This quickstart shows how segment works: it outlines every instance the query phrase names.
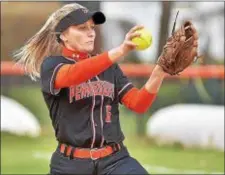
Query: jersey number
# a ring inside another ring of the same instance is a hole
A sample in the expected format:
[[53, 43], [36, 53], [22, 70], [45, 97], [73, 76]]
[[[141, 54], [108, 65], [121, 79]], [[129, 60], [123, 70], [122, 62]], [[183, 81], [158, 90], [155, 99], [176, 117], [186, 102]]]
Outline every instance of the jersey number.
[[110, 123], [111, 121], [111, 106], [110, 105], [106, 105], [106, 116], [105, 121], [106, 123]]

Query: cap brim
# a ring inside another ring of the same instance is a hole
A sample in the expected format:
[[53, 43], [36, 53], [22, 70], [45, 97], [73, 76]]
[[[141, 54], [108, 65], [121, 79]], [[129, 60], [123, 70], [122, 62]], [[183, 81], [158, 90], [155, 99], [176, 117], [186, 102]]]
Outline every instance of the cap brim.
[[96, 12], [90, 12], [84, 13], [78, 18], [80, 19], [76, 19], [74, 22], [74, 25], [77, 25], [82, 24], [86, 22], [91, 19], [93, 19], [93, 22], [97, 25], [102, 24], [106, 21], [106, 17], [105, 16], [102, 12], [98, 11], [94, 11]]
[[82, 24], [86, 22], [90, 19], [93, 19], [93, 21], [96, 25], [101, 24], [102, 24], [106, 21], [106, 17], [105, 16], [102, 12], [98, 11], [92, 12], [88, 11], [85, 9], [79, 9], [70, 13], [61, 20], [58, 24], [55, 29], [56, 32], [62, 32], [68, 28], [69, 26], [73, 25], [77, 25]]

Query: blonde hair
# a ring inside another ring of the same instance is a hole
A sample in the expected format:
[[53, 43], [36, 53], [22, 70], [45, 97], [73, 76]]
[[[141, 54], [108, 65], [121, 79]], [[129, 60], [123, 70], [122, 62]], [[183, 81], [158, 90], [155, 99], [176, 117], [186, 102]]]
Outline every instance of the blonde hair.
[[55, 55], [60, 54], [60, 53], [62, 49], [62, 45], [58, 43], [56, 36], [55, 28], [61, 19], [71, 12], [80, 8], [86, 8], [79, 4], [75, 3], [71, 3], [63, 6], [52, 14], [50, 16], [47, 20], [43, 27], [33, 36], [27, 41], [25, 45], [15, 52], [14, 57], [16, 60], [18, 64], [22, 65], [26, 73], [30, 76], [32, 80], [38, 80], [36, 79], [40, 77], [40, 68], [41, 64], [45, 58], [51, 55]]

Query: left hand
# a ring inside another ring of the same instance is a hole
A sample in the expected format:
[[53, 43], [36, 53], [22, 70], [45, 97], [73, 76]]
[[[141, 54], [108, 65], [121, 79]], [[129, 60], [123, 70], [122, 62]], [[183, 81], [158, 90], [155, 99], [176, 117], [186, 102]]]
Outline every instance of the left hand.
[[157, 64], [161, 66], [164, 72], [165, 72], [171, 75], [176, 75], [180, 72], [181, 72], [186, 68], [194, 61], [196, 56], [197, 56], [198, 40], [198, 36], [197, 31], [193, 25], [190, 21], [186, 21], [176, 32], [174, 32], [172, 36], [168, 39], [166, 44], [163, 49], [162, 53], [159, 58], [157, 62]]

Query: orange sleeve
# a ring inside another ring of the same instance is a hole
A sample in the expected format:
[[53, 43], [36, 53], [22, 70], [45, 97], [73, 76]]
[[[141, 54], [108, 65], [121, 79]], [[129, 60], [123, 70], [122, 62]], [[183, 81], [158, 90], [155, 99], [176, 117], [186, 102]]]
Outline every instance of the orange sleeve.
[[86, 59], [76, 63], [77, 64], [66, 64], [61, 67], [57, 72], [54, 87], [56, 89], [58, 89], [71, 86], [72, 85], [76, 85], [86, 81], [91, 78], [97, 75], [105, 70], [113, 64], [111, 60], [110, 60], [108, 56], [108, 52], [104, 52], [103, 54], [98, 55], [91, 58]]
[[140, 90], [134, 87], [128, 91], [123, 97], [121, 101], [125, 106], [133, 111], [134, 111], [141, 114], [142, 113], [146, 112], [148, 109], [152, 104], [156, 97], [156, 94], [149, 93], [144, 87]]

